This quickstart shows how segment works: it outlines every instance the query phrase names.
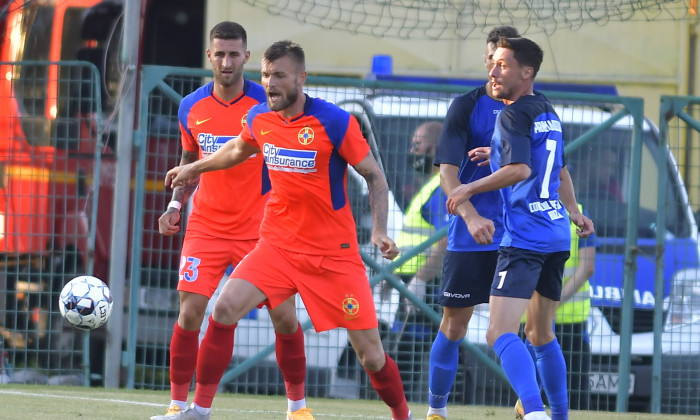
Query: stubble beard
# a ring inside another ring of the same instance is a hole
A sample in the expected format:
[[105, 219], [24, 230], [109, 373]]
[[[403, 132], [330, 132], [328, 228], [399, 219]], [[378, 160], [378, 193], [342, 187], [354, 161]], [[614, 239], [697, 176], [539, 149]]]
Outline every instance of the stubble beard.
[[221, 70], [217, 71], [214, 75], [215, 82], [220, 85], [224, 87], [230, 87], [235, 85], [239, 81], [242, 76], [242, 69], [235, 70], [234, 69], [230, 76], [225, 76]]
[[294, 89], [283, 93], [278, 97], [275, 103], [271, 102], [269, 96], [267, 101], [269, 110], [278, 112], [284, 110], [297, 100], [299, 95], [296, 86]]

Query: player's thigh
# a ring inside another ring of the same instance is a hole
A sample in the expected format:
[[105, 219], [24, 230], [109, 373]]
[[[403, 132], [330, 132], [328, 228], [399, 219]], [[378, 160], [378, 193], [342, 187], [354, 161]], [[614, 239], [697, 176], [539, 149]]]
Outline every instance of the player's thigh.
[[227, 268], [231, 263], [230, 256], [231, 241], [204, 234], [193, 233], [186, 235], [180, 256], [178, 291], [198, 294], [206, 296], [209, 300], [216, 290]]
[[498, 252], [498, 259], [491, 287], [491, 296], [498, 296], [525, 299], [530, 299], [538, 284], [544, 261], [545, 254], [529, 250], [512, 247], [501, 247]]
[[491, 285], [498, 257], [497, 251], [468, 252], [447, 251], [443, 263], [443, 274], [438, 301], [441, 306], [457, 308], [472, 307], [482, 303], [487, 303], [489, 298]]
[[359, 255], [352, 254], [345, 256], [294, 256], [297, 266], [301, 267], [294, 281], [316, 330], [323, 331], [340, 327], [350, 330], [359, 330], [377, 328], [378, 324], [374, 301], [364, 265]]
[[262, 302], [266, 300], [266, 298], [262, 291], [254, 284], [248, 281], [242, 279], [230, 277], [227, 281], [219, 296], [216, 301], [213, 314], [213, 318], [218, 322], [226, 324], [232, 324], [237, 322]]

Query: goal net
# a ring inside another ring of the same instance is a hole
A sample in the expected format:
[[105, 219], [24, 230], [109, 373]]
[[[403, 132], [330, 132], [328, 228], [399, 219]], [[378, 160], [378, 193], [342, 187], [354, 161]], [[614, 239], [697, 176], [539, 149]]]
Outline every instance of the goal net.
[[696, 17], [696, 0], [357, 0], [242, 0], [247, 4], [264, 10], [273, 15], [283, 16], [305, 24], [315, 25], [323, 28], [346, 31], [353, 34], [367, 34], [377, 37], [392, 37], [406, 39], [464, 39], [475, 31], [486, 32], [495, 26], [509, 25], [518, 27], [523, 34], [541, 33], [552, 34], [558, 29], [568, 28], [575, 29], [585, 24], [593, 23], [601, 26], [614, 21], [633, 21], [682, 20]]

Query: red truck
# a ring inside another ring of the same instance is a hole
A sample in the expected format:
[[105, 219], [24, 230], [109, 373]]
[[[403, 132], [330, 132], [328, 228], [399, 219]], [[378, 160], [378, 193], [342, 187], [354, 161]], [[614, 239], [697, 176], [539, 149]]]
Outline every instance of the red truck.
[[[0, 336], [8, 347], [25, 350], [25, 359], [32, 350], [56, 350], [60, 345], [60, 319], [56, 319], [56, 298], [63, 284], [75, 275], [89, 271], [109, 284], [110, 240], [116, 159], [116, 110], [119, 96], [121, 71], [119, 60], [123, 14], [123, 2], [112, 0], [0, 0], [0, 266]], [[139, 63], [202, 68], [205, 0], [142, 0], [141, 5], [143, 18]], [[156, 229], [144, 229], [142, 265], [166, 273], [177, 272], [180, 238], [161, 238]], [[147, 171], [162, 173], [179, 160], [180, 145], [176, 137], [155, 135], [148, 140], [149, 156]], [[147, 215], [163, 212], [170, 195], [160, 182], [148, 184], [143, 202]], [[45, 356], [45, 363], [53, 366], [56, 356]], [[153, 216], [146, 216], [143, 224], [154, 225]], [[102, 372], [99, 360], [92, 371]], [[151, 252], [152, 246], [158, 246], [163, 252]], [[130, 217], [124, 215], [124, 223], [131, 223]]]

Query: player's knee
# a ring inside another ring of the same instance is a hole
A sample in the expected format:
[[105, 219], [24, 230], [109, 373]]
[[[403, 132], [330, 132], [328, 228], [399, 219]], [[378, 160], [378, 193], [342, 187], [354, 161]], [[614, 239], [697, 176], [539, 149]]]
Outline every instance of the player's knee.
[[288, 310], [286, 309], [282, 311], [275, 311], [271, 312], [271, 318], [274, 328], [277, 333], [284, 334], [292, 334], [296, 331], [299, 326], [299, 322], [296, 316], [296, 313], [293, 307]]
[[379, 349], [355, 349], [359, 360], [364, 369], [371, 372], [377, 372], [383, 368], [386, 362], [385, 353]]
[[498, 338], [503, 334], [501, 331], [494, 328], [490, 325], [488, 329], [487, 328], [486, 338], [488, 345], [492, 347]]
[[459, 320], [451, 318], [445, 318], [441, 323], [440, 329], [447, 338], [452, 341], [456, 341], [460, 340], [466, 336], [467, 329], [468, 325], [468, 321], [463, 320]]
[[535, 346], [541, 346], [546, 344], [554, 340], [555, 336], [551, 326], [544, 328], [538, 327], [537, 325], [527, 326], [526, 324], [525, 333], [529, 341]]
[[178, 317], [178, 323], [180, 327], [186, 330], [194, 331], [199, 329], [203, 321], [206, 309], [206, 304], [202, 307], [197, 305], [189, 304], [184, 304], [180, 306], [180, 311]]
[[239, 321], [244, 315], [239, 307], [234, 303], [225, 298], [223, 294], [217, 299], [214, 310], [214, 318], [217, 322], [230, 325], [235, 323]]

